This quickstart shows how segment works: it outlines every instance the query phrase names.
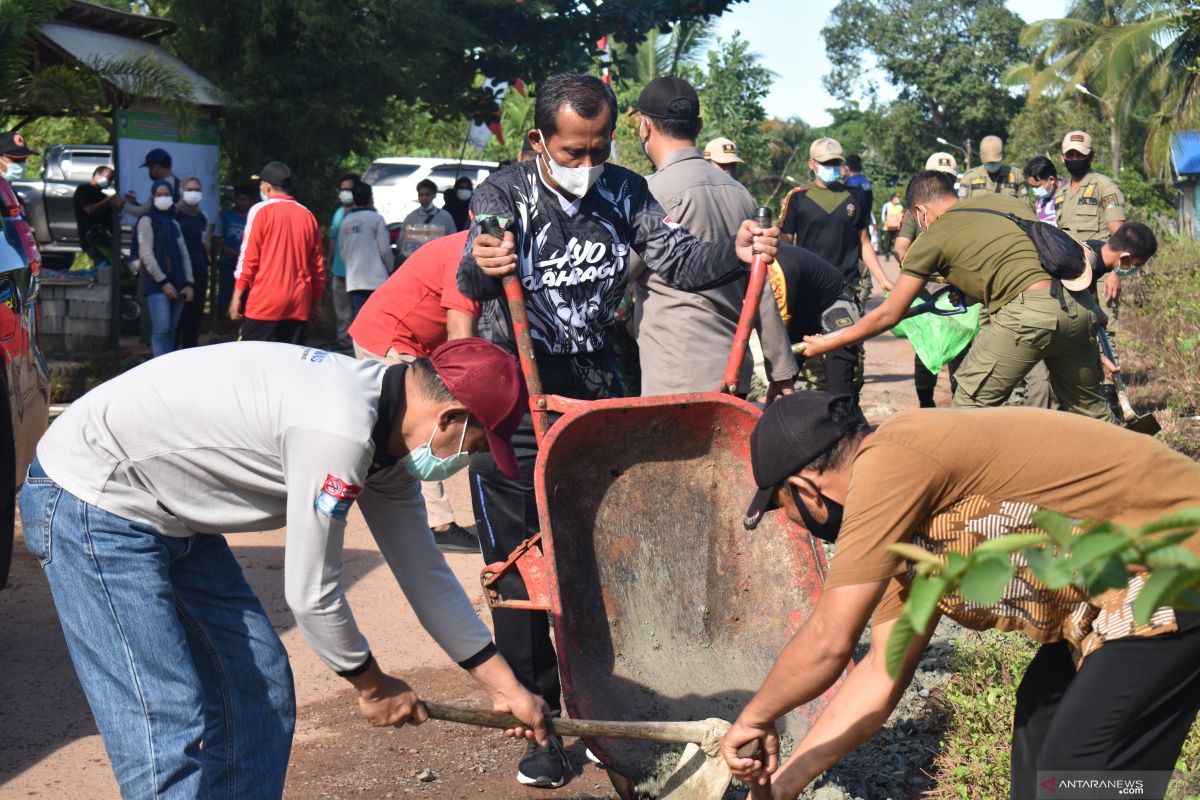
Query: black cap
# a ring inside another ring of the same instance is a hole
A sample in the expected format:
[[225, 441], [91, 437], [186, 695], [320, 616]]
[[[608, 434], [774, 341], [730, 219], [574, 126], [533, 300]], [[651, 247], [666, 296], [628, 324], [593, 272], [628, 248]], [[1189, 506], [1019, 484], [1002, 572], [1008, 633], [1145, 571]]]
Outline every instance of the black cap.
[[170, 168], [172, 165], [172, 159], [169, 153], [165, 149], [159, 148], [154, 148], [147, 153], [144, 159], [144, 163], [140, 167], [147, 167], [153, 164], [156, 164]]
[[273, 161], [268, 163], [262, 168], [257, 176], [251, 176], [257, 179], [268, 183], [274, 186], [283, 188], [289, 185], [292, 177], [292, 173], [289, 167], [281, 161]]
[[[748, 529], [756, 528], [765, 512], [773, 508], [772, 497], [776, 486], [832, 448], [850, 432], [868, 423], [849, 395], [834, 396], [822, 391], [798, 391], [780, 398], [768, 406], [751, 435], [751, 460], [755, 481], [759, 489], [747, 511], [744, 526]], [[840, 406], [836, 417], [832, 410]]]
[[671, 77], [660, 77], [649, 82], [640, 94], [635, 107], [636, 111], [653, 118], [681, 120], [692, 120], [698, 117], [700, 112], [700, 103], [697, 93], [690, 83], [679, 78]]
[[0, 135], [0, 155], [16, 158], [25, 158], [32, 154], [32, 151], [27, 147], [25, 139], [21, 134], [14, 132], [6, 132]]

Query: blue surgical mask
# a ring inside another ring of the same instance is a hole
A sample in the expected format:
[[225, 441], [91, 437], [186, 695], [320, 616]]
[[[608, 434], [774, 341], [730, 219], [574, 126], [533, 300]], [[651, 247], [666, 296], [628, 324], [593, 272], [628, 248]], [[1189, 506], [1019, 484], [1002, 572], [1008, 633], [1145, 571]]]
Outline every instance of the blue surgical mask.
[[1124, 277], [1135, 274], [1142, 269], [1142, 265], [1134, 266], [1131, 259], [1127, 260], [1128, 254], [1122, 252], [1118, 265], [1113, 271], [1120, 277]]
[[7, 180], [12, 181], [22, 180], [25, 175], [25, 164], [22, 162], [10, 162], [5, 167], [5, 171], [4, 176]]
[[841, 181], [841, 167], [838, 165], [819, 165], [816, 171], [817, 178], [826, 184], [836, 183]]
[[1041, 186], [1037, 186], [1032, 188], [1034, 196], [1040, 199], [1046, 196], [1049, 192], [1048, 188], [1043, 185]]
[[984, 165], [986, 169], [989, 173], [994, 175], [1000, 171], [1003, 166], [1003, 162], [992, 162], [990, 163], [985, 163]]
[[469, 454], [463, 451], [463, 447], [469, 417], [464, 420], [462, 434], [457, 454], [446, 457], [439, 457], [433, 454], [431, 448], [432, 441], [438, 430], [436, 423], [428, 442], [412, 450], [398, 462], [414, 478], [424, 481], [443, 481], [467, 466], [469, 461]]

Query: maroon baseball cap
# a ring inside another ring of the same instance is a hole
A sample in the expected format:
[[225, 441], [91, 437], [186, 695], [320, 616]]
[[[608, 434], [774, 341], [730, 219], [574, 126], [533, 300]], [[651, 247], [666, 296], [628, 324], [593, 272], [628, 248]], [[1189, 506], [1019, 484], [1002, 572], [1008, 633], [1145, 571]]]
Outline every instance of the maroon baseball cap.
[[513, 479], [519, 478], [519, 469], [511, 439], [529, 406], [525, 381], [515, 357], [495, 344], [479, 338], [462, 338], [448, 341], [433, 351], [430, 361], [448, 389], [484, 427], [492, 456], [502, 473]]

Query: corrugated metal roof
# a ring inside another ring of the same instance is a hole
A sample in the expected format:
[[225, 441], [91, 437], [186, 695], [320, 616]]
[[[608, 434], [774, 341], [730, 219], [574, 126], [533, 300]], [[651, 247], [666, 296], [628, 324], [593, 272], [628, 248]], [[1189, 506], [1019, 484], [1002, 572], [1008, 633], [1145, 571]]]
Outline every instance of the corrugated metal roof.
[[133, 59], [149, 56], [180, 74], [192, 86], [193, 102], [201, 106], [220, 107], [225, 104], [221, 92], [202, 75], [161, 47], [151, 42], [55, 21], [42, 23], [39, 27], [40, 33], [51, 46], [86, 64], [115, 59]]
[[155, 40], [176, 29], [176, 24], [171, 20], [146, 14], [138, 14], [100, 5], [90, 0], [73, 0], [56, 15], [58, 19], [83, 25], [93, 30], [98, 30], [142, 39]]
[[1179, 131], [1171, 136], [1170, 146], [1172, 162], [1177, 175], [1200, 175], [1200, 131]]

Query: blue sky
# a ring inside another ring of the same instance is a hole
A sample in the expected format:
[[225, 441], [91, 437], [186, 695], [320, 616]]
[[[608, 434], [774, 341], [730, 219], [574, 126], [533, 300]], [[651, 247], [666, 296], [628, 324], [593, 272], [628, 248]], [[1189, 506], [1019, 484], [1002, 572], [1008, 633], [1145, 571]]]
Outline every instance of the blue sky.
[[[784, 118], [796, 116], [813, 125], [824, 125], [831, 121], [826, 109], [839, 105], [825, 90], [821, 82], [830, 69], [820, 31], [838, 0], [804, 0], [803, 7], [794, 0], [751, 0], [738, 4], [717, 20], [717, 34], [725, 39], [738, 29], [766, 67], [777, 74], [771, 92], [764, 102], [769, 116]], [[1007, 0], [1007, 6], [1026, 21], [1063, 16], [1068, 0]]]

